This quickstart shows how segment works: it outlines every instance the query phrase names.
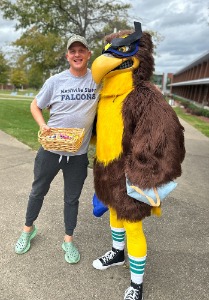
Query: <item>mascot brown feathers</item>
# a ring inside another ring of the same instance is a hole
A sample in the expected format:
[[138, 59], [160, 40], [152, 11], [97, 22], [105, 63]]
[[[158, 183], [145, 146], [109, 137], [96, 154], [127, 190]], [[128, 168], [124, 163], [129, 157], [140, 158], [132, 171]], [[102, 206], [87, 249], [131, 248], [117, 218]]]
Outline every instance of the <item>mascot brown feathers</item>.
[[[132, 236], [140, 235], [139, 230], [133, 229], [135, 225], [141, 226], [141, 220], [150, 215], [153, 208], [149, 205], [129, 197], [126, 190], [126, 176], [135, 185], [143, 189], [150, 189], [167, 183], [181, 175], [181, 164], [185, 156], [184, 139], [184, 130], [171, 106], [166, 102], [162, 94], [150, 81], [154, 70], [153, 45], [150, 34], [146, 32], [141, 33], [141, 23], [135, 22], [135, 31], [126, 30], [111, 34], [105, 37], [106, 45], [101, 56], [94, 61], [92, 67], [92, 74], [95, 81], [101, 85], [97, 117], [97, 132], [96, 155], [94, 166], [94, 177], [95, 191], [99, 199], [110, 208], [110, 225], [112, 230], [113, 248], [102, 257], [94, 261], [93, 266], [98, 269], [103, 269], [104, 265], [108, 267], [117, 264], [122, 263], [124, 259], [117, 259], [117, 251], [122, 255], [124, 240], [122, 244], [117, 243], [118, 238], [114, 238], [118, 232], [126, 232], [127, 239], [131, 240]], [[131, 286], [125, 294], [125, 299], [142, 299], [142, 281], [143, 271], [139, 277], [131, 268]], [[137, 261], [146, 256], [146, 249], [137, 248], [132, 244], [128, 244], [128, 255]], [[143, 230], [139, 239], [135, 239], [135, 243], [146, 244]], [[133, 291], [138, 293], [136, 297], [128, 298]], [[107, 255], [114, 256], [108, 262]], [[132, 224], [133, 228], [129, 231], [128, 224]]]

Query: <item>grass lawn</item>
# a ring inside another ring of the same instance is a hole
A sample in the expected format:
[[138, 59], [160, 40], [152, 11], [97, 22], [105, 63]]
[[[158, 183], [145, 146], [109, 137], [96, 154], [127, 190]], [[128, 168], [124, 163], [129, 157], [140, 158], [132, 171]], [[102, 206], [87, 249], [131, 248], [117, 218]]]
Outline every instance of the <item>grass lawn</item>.
[[29, 89], [25, 90], [20, 89], [16, 91], [10, 90], [0, 90], [0, 96], [3, 95], [10, 95], [15, 92], [17, 93], [17, 96], [23, 95], [22, 96], [33, 94], [33, 96], [37, 94], [38, 91], [37, 91], [33, 89]]
[[[14, 100], [0, 100], [0, 129], [6, 133], [14, 137], [18, 140], [25, 144], [26, 144], [34, 150], [38, 150], [40, 146], [38, 140], [38, 133], [39, 127], [34, 120], [31, 114], [30, 109], [30, 104], [32, 100], [17, 100], [16, 95]], [[95, 147], [92, 145], [90, 145], [88, 154], [89, 162], [89, 166], [92, 167], [94, 158], [95, 151]], [[46, 121], [49, 114], [47, 110], [44, 110], [43, 113]]]
[[[30, 112], [30, 105], [31, 101], [25, 100], [0, 100], [0, 129], [8, 134], [12, 136], [31, 147], [32, 149], [37, 150], [40, 145], [37, 139], [37, 135], [39, 128], [32, 116]], [[44, 114], [47, 120], [48, 113], [47, 111], [44, 111]]]
[[174, 109], [178, 116], [184, 120], [195, 128], [201, 132], [206, 136], [209, 137], [209, 118], [207, 122], [201, 119], [200, 117], [196, 116], [186, 113], [185, 112], [183, 108], [179, 107], [175, 107]]
[[[6, 99], [2, 100], [0, 96], [0, 130], [1, 130], [14, 137], [23, 143], [26, 144], [34, 150], [37, 150], [40, 146], [37, 136], [39, 128], [32, 116], [30, 112], [30, 104], [33, 98], [25, 100], [19, 100], [14, 95], [13, 100]], [[185, 113], [182, 108], [176, 106], [175, 110], [178, 116], [196, 128], [209, 138], [209, 122], [203, 121], [198, 117], [191, 115]], [[95, 153], [95, 147], [90, 144], [88, 155], [90, 163], [89, 166], [92, 167], [94, 157]], [[48, 118], [48, 110], [43, 111], [45, 119], [46, 121]]]

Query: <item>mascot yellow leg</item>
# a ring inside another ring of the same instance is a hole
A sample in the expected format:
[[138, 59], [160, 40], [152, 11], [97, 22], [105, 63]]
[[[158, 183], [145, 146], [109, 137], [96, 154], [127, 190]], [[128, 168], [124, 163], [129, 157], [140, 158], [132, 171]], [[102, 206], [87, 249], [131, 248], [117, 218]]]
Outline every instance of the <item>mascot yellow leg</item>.
[[93, 266], [97, 269], [103, 270], [116, 265], [120, 265], [124, 264], [125, 260], [124, 252], [125, 242], [125, 234], [126, 232], [127, 245], [127, 249], [129, 261], [131, 277], [131, 281], [132, 287], [134, 286], [138, 289], [142, 289], [142, 285], [144, 272], [146, 261], [147, 247], [146, 238], [144, 234], [142, 221], [134, 222], [123, 220], [118, 220], [116, 211], [110, 208], [110, 224], [112, 236], [112, 249], [106, 253], [101, 257], [97, 259], [93, 262]]
[[127, 242], [127, 246], [128, 254], [132, 255], [130, 256], [141, 257], [146, 256], [147, 252], [147, 245], [145, 235], [144, 236], [142, 221], [136, 222], [134, 222], [124, 221], [124, 227], [126, 232]]
[[118, 229], [122, 229], [126, 232], [127, 242], [127, 247], [128, 253], [132, 256], [136, 256], [140, 257], [142, 256], [146, 256], [147, 251], [147, 247], [145, 235], [144, 236], [142, 221], [136, 222], [131, 222], [123, 220], [118, 220], [116, 211], [111, 208], [110, 209], [110, 224], [111, 228]]

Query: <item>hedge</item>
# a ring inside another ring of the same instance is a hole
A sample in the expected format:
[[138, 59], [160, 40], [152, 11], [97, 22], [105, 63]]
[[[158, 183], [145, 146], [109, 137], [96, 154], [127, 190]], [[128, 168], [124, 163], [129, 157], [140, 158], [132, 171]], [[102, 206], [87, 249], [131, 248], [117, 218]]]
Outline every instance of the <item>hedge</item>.
[[209, 119], [209, 110], [207, 109], [205, 109], [201, 107], [199, 107], [193, 103], [188, 100], [180, 98], [180, 97], [173, 95], [173, 99], [182, 104], [188, 113], [190, 113], [194, 115], [208, 117]]

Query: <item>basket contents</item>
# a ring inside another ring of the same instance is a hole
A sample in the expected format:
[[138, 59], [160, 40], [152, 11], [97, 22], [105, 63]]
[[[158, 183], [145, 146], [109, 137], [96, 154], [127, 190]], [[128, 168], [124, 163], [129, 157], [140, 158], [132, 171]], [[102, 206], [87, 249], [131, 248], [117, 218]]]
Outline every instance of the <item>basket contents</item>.
[[82, 143], [84, 135], [84, 129], [78, 128], [50, 128], [50, 130], [48, 131], [39, 131], [38, 134], [38, 139], [41, 144], [45, 150], [53, 150], [70, 152], [74, 152], [78, 151]]
[[72, 141], [77, 140], [79, 136], [77, 135], [72, 134], [72, 135], [57, 134], [53, 134], [52, 136], [48, 136], [49, 139], [70, 139]]

